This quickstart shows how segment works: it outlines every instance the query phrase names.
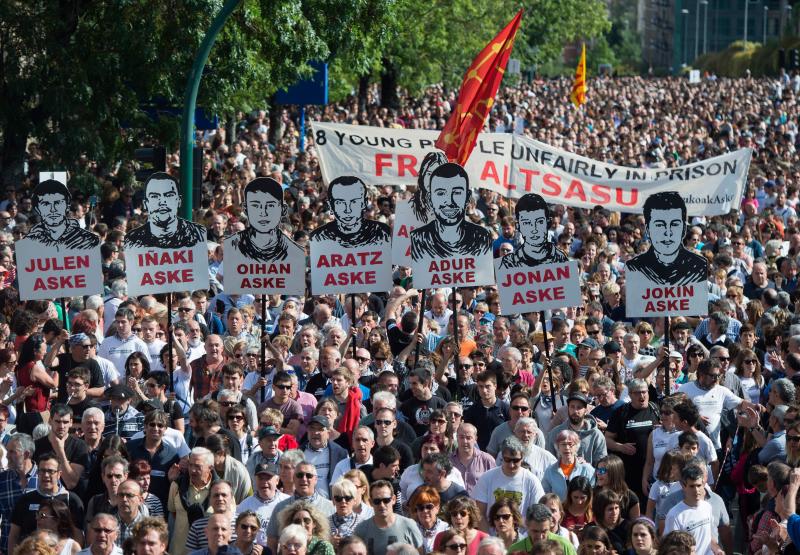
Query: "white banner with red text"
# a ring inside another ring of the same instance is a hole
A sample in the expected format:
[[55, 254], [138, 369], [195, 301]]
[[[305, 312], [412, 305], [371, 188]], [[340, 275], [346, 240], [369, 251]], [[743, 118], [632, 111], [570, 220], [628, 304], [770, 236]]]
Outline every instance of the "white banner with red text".
[[[478, 142], [465, 168], [470, 176], [470, 186], [489, 189], [514, 199], [530, 192], [538, 193], [551, 203], [586, 208], [600, 205], [611, 210], [641, 214], [644, 201], [651, 194], [662, 191], [677, 191], [685, 201], [689, 216], [707, 216], [727, 214], [731, 209], [738, 209], [746, 181], [752, 150], [743, 149], [690, 164], [671, 168], [631, 168], [612, 165], [567, 152], [526, 137], [517, 135], [484, 133], [479, 136]], [[415, 185], [419, 163], [427, 152], [433, 150], [439, 131], [385, 128], [321, 122], [313, 122], [313, 134], [325, 183], [342, 174], [358, 175], [365, 183], [375, 185]]]

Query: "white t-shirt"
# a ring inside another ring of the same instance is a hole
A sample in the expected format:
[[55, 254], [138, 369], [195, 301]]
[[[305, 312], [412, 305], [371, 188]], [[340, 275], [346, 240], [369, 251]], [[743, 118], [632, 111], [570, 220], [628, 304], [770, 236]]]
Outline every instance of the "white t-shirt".
[[272, 500], [265, 502], [260, 499], [255, 495], [246, 498], [237, 506], [236, 513], [239, 514], [249, 510], [255, 512], [259, 517], [261, 522], [261, 526], [256, 538], [256, 542], [260, 545], [265, 546], [267, 542], [267, 537], [266, 532], [268, 524], [273, 515], [274, 510], [277, 504], [284, 500], [290, 496], [277, 490]]
[[720, 421], [723, 410], [730, 410], [740, 405], [744, 401], [724, 386], [716, 385], [709, 390], [702, 390], [694, 381], [680, 386], [678, 391], [686, 393], [696, 406], [701, 416], [708, 419], [707, 430], [715, 448], [720, 450]]
[[148, 349], [144, 342], [133, 334], [123, 341], [117, 335], [106, 337], [103, 341], [98, 350], [98, 356], [105, 358], [112, 362], [117, 370], [120, 376], [125, 376], [125, 363], [127, 359], [132, 353], [137, 351], [141, 353], [149, 359], [150, 354]]
[[672, 508], [667, 515], [665, 523], [664, 534], [677, 530], [685, 531], [692, 535], [695, 540], [695, 554], [700, 555], [714, 555], [711, 549], [712, 533], [712, 527], [714, 523], [712, 508], [707, 501], [701, 500], [697, 507], [691, 507], [682, 501]]
[[167, 344], [164, 340], [154, 339], [152, 343], [145, 343], [149, 351], [150, 371], [166, 371], [161, 361], [160, 356], [161, 349]]
[[[524, 457], [524, 461], [528, 463], [531, 471], [540, 481], [543, 479], [545, 471], [553, 464], [557, 462], [557, 458], [548, 451], [534, 444], [529, 446], [528, 450]], [[496, 458], [496, 465], [500, 466], [503, 461], [502, 451]]]
[[655, 427], [651, 433], [652, 447], [654, 462], [652, 476], [656, 479], [660, 467], [661, 461], [665, 453], [673, 449], [678, 449], [678, 439], [681, 432], [677, 429], [671, 432], [666, 431], [663, 427]]
[[[402, 473], [399, 484], [402, 492], [403, 499], [410, 499], [413, 494], [419, 486], [423, 485], [424, 482], [421, 476], [421, 462], [410, 466]], [[463, 477], [460, 471], [453, 467], [447, 477], [447, 479], [465, 489]]]
[[514, 477], [509, 477], [504, 474], [502, 467], [496, 467], [484, 473], [479, 479], [472, 492], [474, 499], [486, 505], [486, 515], [488, 519], [490, 507], [498, 500], [505, 498], [514, 500], [520, 509], [521, 514], [525, 514], [530, 506], [536, 503], [545, 493], [540, 481], [535, 475], [525, 468], [521, 468]]

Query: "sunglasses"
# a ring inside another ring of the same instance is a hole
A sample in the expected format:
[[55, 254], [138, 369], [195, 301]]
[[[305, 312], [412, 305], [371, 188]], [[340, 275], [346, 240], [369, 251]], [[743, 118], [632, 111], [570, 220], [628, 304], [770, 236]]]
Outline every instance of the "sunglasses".
[[228, 420], [235, 420], [237, 421], [244, 420], [244, 416], [242, 415], [229, 415], [228, 418]]
[[418, 512], [428, 511], [432, 511], [436, 506], [435, 505], [431, 503], [426, 503], [428, 504], [423, 504], [417, 505], [416, 509], [414, 509]]
[[304, 518], [299, 518], [293, 519], [292, 523], [295, 524], [305, 525], [312, 524], [313, 520], [309, 517], [302, 517]]
[[352, 496], [340, 496], [336, 495], [333, 497], [335, 502], [339, 503], [340, 502], [349, 502], [353, 500], [355, 498]]
[[389, 497], [385, 497], [387, 498], [372, 498], [372, 501], [371, 499], [373, 505], [387, 505], [391, 504], [393, 498]]
[[608, 470], [606, 467], [601, 467], [596, 469], [596, 474], [600, 475], [604, 475], [607, 474]]
[[310, 480], [316, 477], [316, 474], [310, 473], [299, 472], [295, 473], [295, 479], [301, 479], [306, 478], [304, 479]]
[[496, 514], [494, 518], [496, 520], [509, 521], [512, 517], [513, 516], [509, 513], [510, 514]]
[[506, 463], [511, 464], [519, 464], [522, 460], [522, 458], [518, 457], [503, 457], [503, 461]]
[[455, 543], [451, 544], [447, 544], [445, 547], [452, 550], [457, 551], [466, 551], [467, 545], [466, 543]]
[[376, 425], [389, 426], [394, 423], [394, 420], [380, 420], [376, 419], [375, 422]]
[[514, 410], [522, 412], [526, 412], [531, 409], [529, 408], [531, 407], [525, 406], [516, 405], [511, 407], [513, 411]]
[[800, 436], [794, 435], [788, 435], [787, 433], [786, 438], [786, 440], [792, 442], [799, 442], [800, 440]]
[[292, 386], [290, 385], [280, 385], [276, 384], [272, 387], [276, 387], [275, 388], [287, 391], [291, 390]]
[[356, 357], [356, 359], [359, 363], [370, 362], [371, 360], [370, 358], [362, 357]]

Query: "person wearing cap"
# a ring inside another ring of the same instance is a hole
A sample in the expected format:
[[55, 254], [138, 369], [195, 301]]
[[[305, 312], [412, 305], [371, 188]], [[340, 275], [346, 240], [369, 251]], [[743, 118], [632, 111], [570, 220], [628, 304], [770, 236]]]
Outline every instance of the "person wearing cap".
[[279, 476], [279, 470], [278, 465], [262, 462], [255, 465], [253, 469], [255, 487], [252, 495], [240, 502], [236, 509], [237, 514], [247, 511], [254, 511], [259, 517], [261, 525], [256, 540], [259, 545], [266, 545], [267, 539], [267, 528], [272, 517], [276, 506], [281, 502], [289, 498], [290, 496], [278, 490]]
[[302, 445], [305, 461], [314, 464], [317, 470], [317, 490], [327, 496], [329, 482], [335, 468], [339, 462], [348, 458], [348, 452], [337, 443], [328, 441], [331, 425], [327, 417], [320, 415], [315, 415], [308, 424], [307, 441]]
[[577, 433], [580, 438], [580, 445], [577, 456], [583, 457], [588, 463], [593, 465], [607, 454], [607, 445], [603, 433], [599, 430], [596, 420], [587, 413], [589, 402], [588, 398], [582, 393], [577, 392], [569, 395], [567, 399], [567, 407], [568, 421], [551, 429], [546, 438], [546, 447], [554, 456], [558, 455], [555, 441], [562, 430], [569, 429]]
[[580, 377], [584, 377], [589, 368], [596, 365], [590, 360], [590, 356], [593, 350], [601, 348], [600, 347], [596, 340], [590, 337], [586, 337], [580, 341], [576, 347], [576, 355], [580, 369]]
[[118, 435], [127, 441], [143, 428], [144, 420], [144, 415], [131, 405], [131, 401], [134, 397], [134, 393], [128, 386], [121, 384], [117, 384], [108, 389], [107, 394], [110, 404], [105, 413], [105, 428], [102, 436]]
[[252, 454], [247, 460], [246, 467], [252, 479], [255, 474], [255, 467], [259, 464], [278, 464], [282, 453], [278, 447], [279, 440], [282, 435], [281, 431], [272, 426], [266, 426], [259, 429], [257, 434], [260, 450]]
[[[97, 361], [91, 358], [92, 344], [89, 335], [82, 333], [71, 334], [66, 330], [62, 330], [45, 356], [43, 363], [46, 368], [57, 370], [59, 377], [57, 402], [65, 403], [69, 396], [67, 392], [67, 373], [75, 367], [82, 366], [89, 370], [90, 378], [86, 395], [93, 399], [101, 399], [106, 391], [102, 371]], [[68, 346], [68, 352], [62, 352], [62, 346]]]
[[180, 462], [180, 458], [177, 449], [169, 443], [163, 440], [168, 427], [169, 417], [163, 410], [156, 408], [150, 410], [144, 417], [144, 437], [131, 439], [127, 442], [126, 446], [130, 460], [135, 461], [141, 459], [146, 461], [151, 467], [149, 492], [158, 497], [164, 507], [167, 503], [170, 484], [169, 471]]
[[641, 488], [642, 476], [646, 461], [648, 441], [650, 434], [654, 428], [660, 424], [660, 417], [657, 407], [649, 401], [649, 395], [648, 384], [644, 379], [632, 379], [628, 384], [628, 391], [631, 400], [611, 414], [605, 433], [605, 438], [608, 450], [617, 453], [625, 464], [625, 475], [626, 481], [641, 500], [646, 497]]

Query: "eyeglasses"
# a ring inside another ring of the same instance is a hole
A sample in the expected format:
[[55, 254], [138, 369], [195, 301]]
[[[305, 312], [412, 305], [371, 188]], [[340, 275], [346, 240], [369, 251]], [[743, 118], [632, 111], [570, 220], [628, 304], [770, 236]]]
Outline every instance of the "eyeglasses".
[[195, 309], [192, 308], [184, 307], [179, 307], [178, 310], [180, 312], [190, 312]]
[[715, 356], [714, 358], [721, 361], [726, 362], [730, 360], [730, 357], [726, 356]]
[[421, 504], [416, 506], [415, 510], [418, 512], [429, 511], [431, 511], [437, 506], [431, 503], [426, 503], [428, 504]]
[[38, 468], [37, 471], [38, 474], [49, 475], [54, 475], [58, 474], [60, 470], [58, 469], [52, 469]]
[[788, 435], [787, 433], [786, 438], [786, 440], [790, 442], [800, 442], [800, 436], [796, 435]]
[[506, 463], [511, 464], [519, 464], [522, 460], [522, 458], [518, 457], [503, 457], [503, 461]]
[[374, 498], [371, 500], [373, 505], [387, 505], [391, 504], [393, 498], [389, 497], [385, 497], [387, 498]]
[[698, 352], [691, 352], [687, 354], [690, 357], [697, 357], [699, 358], [703, 356], [702, 353]]
[[230, 415], [228, 416], [228, 420], [235, 420], [237, 421], [244, 420], [244, 416], [242, 415], [237, 414], [235, 415]]
[[389, 426], [394, 423], [394, 420], [380, 420], [376, 419], [375, 422], [376, 425], [385, 426]]
[[747, 364], [756, 364], [757, 362], [757, 360], [755, 359], [747, 359], [742, 361], [744, 362], [742, 363]]
[[461, 517], [465, 517], [469, 516], [469, 512], [466, 510], [461, 510], [455, 511], [451, 513], [451, 515]]
[[637, 333], [641, 334], [645, 334], [649, 335], [653, 333], [653, 331], [651, 330], [641, 330]]
[[355, 498], [352, 496], [342, 496], [334, 495], [334, 501], [338, 503], [341, 502], [349, 502], [353, 500]]
[[305, 472], [299, 472], [295, 473], [295, 478], [299, 480], [304, 478], [308, 480], [310, 480], [316, 477], [316, 474]]
[[471, 368], [475, 365], [472, 364], [462, 363], [460, 365], [461, 368]]
[[704, 373], [705, 376], [714, 380], [718, 380], [720, 378], [721, 374], [719, 373], [714, 374], [708, 373]]
[[231, 401], [221, 401], [219, 404], [224, 407], [229, 408], [234, 406], [238, 404], [237, 402]]
[[43, 519], [51, 519], [55, 518], [55, 515], [38, 512], [36, 515], [36, 519], [40, 520]]
[[99, 527], [93, 527], [93, 531], [97, 534], [99, 534], [103, 533], [108, 535], [117, 532], [117, 530], [115, 529], [111, 529]]
[[600, 467], [596, 469], [596, 474], [600, 475], [604, 475], [607, 474], [608, 470], [607, 467]]
[[131, 330], [135, 333], [140, 333], [142, 332], [142, 328], [140, 327], [135, 327]]
[[496, 520], [500, 519], [498, 520], [506, 521], [511, 519], [513, 516], [509, 513], [506, 514], [496, 514], [494, 518]]
[[359, 363], [370, 362], [371, 360], [371, 358], [363, 357], [356, 357], [356, 359]]
[[304, 517], [300, 518], [297, 518], [292, 520], [292, 524], [308, 525], [313, 523], [313, 520], [309, 517]]
[[587, 334], [591, 336], [595, 336], [600, 334], [600, 331], [598, 330], [587, 330]]
[[451, 544], [447, 544], [445, 547], [452, 550], [457, 551], [466, 551], [467, 545], [466, 543], [455, 543]]
[[527, 406], [515, 405], [510, 408], [513, 410], [514, 410], [522, 412], [527, 412], [531, 408]]
[[293, 389], [291, 385], [282, 384], [284, 385], [274, 384], [273, 387], [286, 391]]

